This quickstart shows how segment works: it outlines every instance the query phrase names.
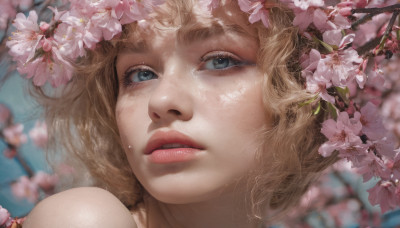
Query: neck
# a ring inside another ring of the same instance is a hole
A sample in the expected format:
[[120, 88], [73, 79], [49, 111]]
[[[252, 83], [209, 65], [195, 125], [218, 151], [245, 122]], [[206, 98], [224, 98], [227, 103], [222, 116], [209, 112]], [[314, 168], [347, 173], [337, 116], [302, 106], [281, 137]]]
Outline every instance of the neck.
[[203, 227], [212, 228], [228, 227], [235, 228], [243, 227], [250, 228], [258, 228], [262, 227], [260, 221], [250, 217], [250, 210], [249, 204], [246, 200], [246, 193], [235, 192], [227, 194], [224, 194], [217, 198], [214, 198], [207, 201], [184, 204], [167, 204], [159, 201], [149, 196], [145, 201], [147, 222], [141, 222], [142, 226], [138, 227], [154, 228], [158, 227], [179, 228], [205, 228]]

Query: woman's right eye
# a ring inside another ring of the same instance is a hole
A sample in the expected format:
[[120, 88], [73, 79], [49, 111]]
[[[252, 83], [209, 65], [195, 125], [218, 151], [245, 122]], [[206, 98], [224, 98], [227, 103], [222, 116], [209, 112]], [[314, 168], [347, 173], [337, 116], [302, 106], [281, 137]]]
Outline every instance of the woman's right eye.
[[135, 69], [131, 69], [126, 72], [124, 78], [124, 84], [128, 86], [131, 85], [154, 79], [157, 79], [158, 77], [152, 70], [148, 69], [138, 68], [133, 68]]

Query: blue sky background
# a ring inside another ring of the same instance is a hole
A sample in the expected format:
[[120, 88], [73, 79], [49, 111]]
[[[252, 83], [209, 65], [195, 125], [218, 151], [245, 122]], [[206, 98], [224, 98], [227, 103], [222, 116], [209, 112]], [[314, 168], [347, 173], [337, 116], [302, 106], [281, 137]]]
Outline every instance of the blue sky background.
[[[29, 82], [17, 74], [13, 74], [0, 88], [0, 102], [8, 107], [11, 111], [14, 117], [14, 123], [22, 123], [24, 126], [24, 133], [28, 135], [29, 132], [33, 127], [36, 121], [40, 116], [41, 110], [29, 96], [27, 86]], [[11, 182], [26, 174], [19, 163], [14, 159], [9, 159], [3, 156], [3, 151], [6, 147], [4, 143], [1, 140], [0, 145], [0, 205], [8, 209], [13, 216], [22, 216], [29, 212], [32, 208], [33, 204], [25, 200], [19, 200], [14, 198], [9, 187]], [[28, 137], [28, 143], [24, 144], [20, 149], [20, 153], [34, 172], [41, 170], [48, 172], [50, 172], [50, 168], [47, 164], [44, 154], [40, 149], [36, 147]]]

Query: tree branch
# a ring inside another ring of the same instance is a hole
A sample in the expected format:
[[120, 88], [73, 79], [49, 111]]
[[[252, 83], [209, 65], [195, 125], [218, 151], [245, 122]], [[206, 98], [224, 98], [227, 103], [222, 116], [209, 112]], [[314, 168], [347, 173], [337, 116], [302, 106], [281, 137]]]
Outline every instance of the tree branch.
[[352, 14], [359, 13], [371, 13], [378, 14], [386, 12], [390, 12], [394, 11], [398, 9], [400, 9], [400, 4], [395, 4], [390, 6], [379, 8], [364, 8], [352, 9], [351, 12]]

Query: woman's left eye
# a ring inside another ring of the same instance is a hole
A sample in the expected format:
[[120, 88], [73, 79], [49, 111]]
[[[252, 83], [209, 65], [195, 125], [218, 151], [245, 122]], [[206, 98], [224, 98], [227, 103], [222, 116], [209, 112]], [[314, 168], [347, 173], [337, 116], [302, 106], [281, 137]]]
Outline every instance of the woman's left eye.
[[206, 70], [221, 70], [226, 69], [232, 67], [241, 65], [241, 61], [238, 60], [230, 56], [218, 55], [212, 55], [214, 56], [210, 56], [203, 58], [205, 60], [202, 60], [203, 64], [202, 68]]
[[158, 75], [150, 68], [146, 66], [137, 66], [127, 70], [128, 71], [124, 74], [122, 82], [125, 87], [127, 87], [133, 85], [137, 85], [147, 81], [157, 79]]

